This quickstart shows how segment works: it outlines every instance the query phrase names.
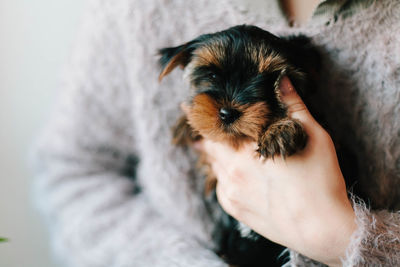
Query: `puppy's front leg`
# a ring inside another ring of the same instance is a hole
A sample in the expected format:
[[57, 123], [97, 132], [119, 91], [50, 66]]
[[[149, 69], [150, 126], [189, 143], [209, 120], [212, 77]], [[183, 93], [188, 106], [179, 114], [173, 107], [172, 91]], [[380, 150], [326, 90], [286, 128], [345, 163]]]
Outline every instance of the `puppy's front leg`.
[[185, 146], [190, 144], [201, 139], [201, 136], [195, 131], [193, 129], [188, 123], [188, 118], [184, 115], [182, 115], [178, 120], [174, 126], [172, 128], [172, 133], [173, 137], [172, 142], [175, 145]]
[[299, 121], [294, 119], [285, 118], [275, 122], [269, 126], [265, 132], [259, 137], [258, 144], [258, 152], [266, 158], [274, 158], [274, 156], [281, 156], [284, 158], [294, 154], [297, 152], [302, 150], [306, 145], [308, 137], [303, 127]]

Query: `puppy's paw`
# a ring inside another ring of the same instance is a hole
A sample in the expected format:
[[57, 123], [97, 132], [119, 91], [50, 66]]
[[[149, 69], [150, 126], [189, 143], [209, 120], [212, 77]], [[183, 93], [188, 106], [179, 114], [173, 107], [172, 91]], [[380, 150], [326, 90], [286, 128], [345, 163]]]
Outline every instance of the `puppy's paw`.
[[258, 144], [259, 147], [257, 151], [260, 155], [266, 158], [273, 158], [280, 155], [284, 158], [290, 156], [303, 149], [306, 145], [308, 137], [302, 125], [298, 120], [288, 119], [282, 119], [270, 125], [263, 135], [259, 137]]

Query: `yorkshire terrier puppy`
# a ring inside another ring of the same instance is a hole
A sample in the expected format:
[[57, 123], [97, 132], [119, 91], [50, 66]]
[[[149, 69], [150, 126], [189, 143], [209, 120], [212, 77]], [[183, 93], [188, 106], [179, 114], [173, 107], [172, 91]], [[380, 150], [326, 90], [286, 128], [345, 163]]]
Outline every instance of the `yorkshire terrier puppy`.
[[[307, 142], [307, 134], [299, 121], [288, 117], [287, 107], [282, 103], [279, 85], [282, 77], [288, 76], [301, 97], [310, 86], [311, 77], [318, 64], [318, 54], [310, 44], [309, 40], [303, 36], [280, 38], [255, 26], [241, 25], [216, 33], [202, 35], [191, 41], [176, 47], [164, 48], [159, 51], [161, 69], [160, 80], [178, 66], [184, 68], [185, 75], [189, 80], [193, 93], [188, 103], [188, 111], [178, 121], [173, 130], [173, 142], [178, 145], [189, 145], [203, 137], [219, 142], [225, 142], [236, 148], [249, 141], [257, 142], [258, 146], [257, 153], [263, 158], [273, 158], [277, 156], [288, 157], [303, 149]], [[218, 248], [218, 252], [229, 264], [237, 266], [273, 266], [278, 264], [277, 258], [284, 248], [275, 244], [260, 236], [224, 213], [216, 222], [215, 238]], [[205, 190], [207, 194], [213, 191], [217, 182], [210, 172], [206, 180]]]

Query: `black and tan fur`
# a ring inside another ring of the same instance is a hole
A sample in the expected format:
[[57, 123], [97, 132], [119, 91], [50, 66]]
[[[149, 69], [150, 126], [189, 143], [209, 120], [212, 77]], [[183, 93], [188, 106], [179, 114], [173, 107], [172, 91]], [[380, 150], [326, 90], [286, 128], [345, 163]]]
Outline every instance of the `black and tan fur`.
[[[307, 136], [300, 122], [287, 116], [287, 108], [280, 100], [279, 84], [282, 77], [288, 76], [301, 96], [310, 86], [310, 77], [318, 63], [318, 55], [305, 37], [278, 38], [270, 33], [254, 26], [241, 25], [220, 32], [202, 35], [192, 41], [176, 47], [160, 49], [162, 71], [160, 75], [160, 80], [177, 66], [184, 67], [193, 89], [193, 96], [189, 101], [189, 111], [180, 118], [173, 130], [173, 142], [178, 145], [188, 145], [204, 137], [219, 142], [225, 142], [236, 148], [249, 141], [257, 142], [259, 156], [267, 158], [273, 158], [278, 155], [287, 157], [303, 149], [307, 142]], [[239, 266], [273, 266], [277, 264], [276, 256], [282, 251], [281, 247], [253, 233], [251, 238], [243, 237], [237, 228], [238, 222], [226, 215], [216, 225], [216, 241], [219, 246], [219, 253], [228, 263]], [[205, 187], [206, 193], [212, 192], [217, 182], [209, 172]]]

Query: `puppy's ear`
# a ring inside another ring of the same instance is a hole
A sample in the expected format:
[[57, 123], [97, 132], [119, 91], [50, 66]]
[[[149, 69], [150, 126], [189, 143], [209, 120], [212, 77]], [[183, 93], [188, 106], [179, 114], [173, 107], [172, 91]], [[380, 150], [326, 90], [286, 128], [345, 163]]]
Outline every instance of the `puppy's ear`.
[[311, 40], [307, 37], [303, 35], [296, 36], [292, 36], [282, 37], [282, 39], [286, 40], [286, 51], [293, 63], [301, 67], [307, 71], [314, 69], [317, 71], [321, 68], [321, 56], [316, 46], [312, 44]]
[[322, 66], [321, 54], [319, 50], [316, 46], [312, 44], [311, 40], [308, 37], [301, 35], [297, 36], [290, 36], [281, 38], [286, 42], [281, 46], [285, 48], [285, 52], [289, 60], [293, 65], [301, 70], [306, 75], [306, 79], [300, 75], [292, 75], [291, 76], [289, 72], [288, 75], [295, 87], [299, 94], [303, 97], [303, 93], [312, 94], [316, 89], [319, 82], [320, 73]]
[[194, 40], [185, 44], [175, 47], [163, 48], [159, 50], [160, 60], [159, 58], [159, 63], [161, 67], [161, 72], [159, 76], [159, 80], [161, 81], [163, 77], [169, 74], [175, 67], [179, 66], [183, 68], [188, 64], [192, 56], [192, 52], [195, 50], [194, 44]]
[[282, 39], [286, 40], [286, 52], [290, 60], [296, 67], [300, 67], [303, 71], [310, 75], [310, 74], [315, 75], [319, 74], [321, 67], [321, 55], [317, 47], [313, 45], [311, 41], [308, 37], [301, 35], [297, 36], [293, 36], [283, 37]]

